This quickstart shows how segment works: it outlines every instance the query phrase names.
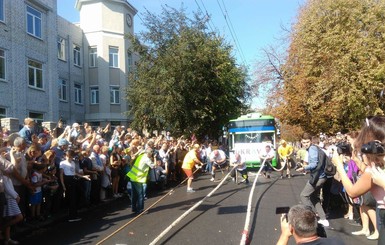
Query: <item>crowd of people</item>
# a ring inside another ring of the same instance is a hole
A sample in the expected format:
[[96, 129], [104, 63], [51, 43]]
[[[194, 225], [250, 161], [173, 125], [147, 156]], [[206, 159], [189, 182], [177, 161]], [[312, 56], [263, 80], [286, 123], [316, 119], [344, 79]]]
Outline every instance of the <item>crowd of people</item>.
[[105, 127], [93, 127], [86, 123], [82, 125], [75, 123], [70, 126], [66, 126], [59, 120], [57, 127], [52, 130], [37, 127], [34, 120], [30, 118], [25, 118], [23, 126], [19, 132], [9, 133], [4, 127], [1, 131], [0, 136], [0, 178], [0, 206], [4, 222], [1, 222], [2, 234], [7, 244], [17, 244], [10, 237], [9, 227], [17, 223], [33, 224], [43, 221], [63, 209], [68, 209], [68, 222], [79, 221], [78, 210], [82, 208], [87, 208], [104, 200], [128, 196], [131, 202], [133, 212], [138, 213], [142, 212], [149, 187], [155, 190], [165, 189], [168, 185], [180, 183], [187, 175], [189, 185], [187, 191], [194, 192], [191, 186], [193, 176], [192, 169], [196, 167], [195, 163], [191, 165], [187, 157], [191, 151], [190, 156], [196, 159], [197, 163], [205, 167], [201, 170], [212, 172], [212, 165], [217, 166], [214, 157], [219, 153], [224, 154], [220, 144], [214, 140], [198, 144], [194, 136], [190, 138], [181, 137], [177, 138], [171, 136], [169, 132], [157, 135], [143, 135], [132, 129], [119, 126], [112, 128], [109, 124]]
[[[310, 172], [310, 177], [300, 195], [302, 206], [295, 206], [290, 209], [289, 213], [281, 217], [281, 236], [277, 244], [288, 244], [289, 237], [293, 236], [297, 244], [344, 244], [336, 239], [325, 239], [317, 235], [317, 223], [323, 227], [329, 227], [328, 215], [331, 193], [340, 195], [348, 208], [344, 218], [351, 220], [352, 224], [363, 227], [359, 230], [351, 233], [356, 236], [365, 236], [370, 240], [378, 240], [378, 244], [385, 245], [385, 154], [385, 117], [375, 116], [366, 119], [360, 131], [351, 132], [344, 135], [339, 133], [334, 137], [328, 137], [324, 134], [314, 137], [304, 132], [297, 154], [297, 160], [292, 166], [289, 162], [286, 155], [291, 155], [291, 149], [283, 152], [290, 154], [279, 154], [283, 163], [287, 163], [287, 169], [293, 167], [299, 172]], [[326, 167], [328, 159], [335, 165], [336, 171], [335, 175], [326, 175]], [[286, 142], [281, 141], [281, 146], [286, 147]], [[289, 169], [287, 176], [291, 174]]]
[[[72, 222], [80, 220], [77, 213], [80, 207], [88, 207], [110, 198], [119, 198], [125, 195], [129, 196], [133, 212], [137, 214], [143, 212], [145, 199], [149, 188], [164, 190], [169, 183], [179, 183], [187, 177], [187, 193], [196, 192], [193, 188], [194, 168], [211, 174], [211, 181], [216, 181], [215, 173], [217, 169], [228, 168], [227, 164], [233, 165], [242, 177], [245, 184], [249, 183], [244, 156], [236, 152], [230, 162], [223, 147], [215, 141], [198, 142], [196, 138], [172, 137], [169, 132], [155, 136], [143, 135], [132, 129], [119, 126], [112, 129], [109, 124], [104, 128], [94, 128], [87, 124], [81, 125], [77, 123], [65, 127], [60, 121], [55, 129], [49, 130], [45, 128], [37, 132], [34, 119], [26, 118], [20, 132], [10, 134], [4, 129], [0, 135], [0, 211], [2, 215], [0, 225], [5, 244], [18, 244], [10, 237], [12, 225], [22, 222], [33, 223], [42, 221], [64, 208], [68, 209], [68, 221]], [[266, 178], [270, 178], [273, 169], [279, 172], [281, 179], [293, 177], [294, 173], [309, 174], [309, 178], [300, 195], [303, 207], [293, 207], [287, 219], [281, 219], [282, 235], [279, 244], [285, 244], [291, 235], [302, 241], [315, 241], [319, 239], [314, 233], [313, 218], [324, 227], [329, 227], [328, 217], [331, 192], [342, 194], [348, 208], [344, 218], [362, 224], [362, 228], [351, 235], [364, 235], [370, 240], [377, 240], [380, 245], [385, 244], [385, 174], [384, 169], [385, 117], [372, 117], [367, 119], [360, 131], [328, 137], [322, 134], [315, 137], [305, 133], [299, 143], [291, 143], [281, 139], [277, 152], [283, 167], [276, 170], [271, 163], [276, 154], [271, 144], [265, 144], [260, 156], [265, 163], [263, 174]], [[337, 174], [330, 176], [324, 170], [327, 159], [331, 159], [337, 170]], [[305, 223], [295, 216], [297, 212], [308, 218]], [[301, 221], [309, 228], [308, 233], [301, 232]], [[235, 171], [230, 175], [235, 178]], [[309, 244], [325, 244], [323, 243], [305, 243]]]

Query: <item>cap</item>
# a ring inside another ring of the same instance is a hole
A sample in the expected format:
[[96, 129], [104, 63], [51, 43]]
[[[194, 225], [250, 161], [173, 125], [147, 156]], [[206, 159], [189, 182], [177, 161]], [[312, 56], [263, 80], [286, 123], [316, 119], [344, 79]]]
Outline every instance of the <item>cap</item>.
[[47, 138], [47, 135], [44, 133], [40, 133], [38, 136], [39, 139], [43, 138]]
[[66, 139], [62, 138], [58, 141], [58, 145], [60, 146], [69, 145], [69, 143]]
[[72, 127], [75, 128], [75, 127], [79, 127], [80, 125], [77, 123], [73, 123]]

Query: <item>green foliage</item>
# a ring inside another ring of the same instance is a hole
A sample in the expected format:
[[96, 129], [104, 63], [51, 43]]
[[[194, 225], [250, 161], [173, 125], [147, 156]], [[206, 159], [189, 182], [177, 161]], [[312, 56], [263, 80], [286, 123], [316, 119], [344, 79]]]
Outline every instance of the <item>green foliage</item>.
[[361, 125], [362, 119], [368, 115], [383, 114], [384, 107], [383, 99], [380, 95], [384, 88], [385, 70], [385, 0], [310, 0], [301, 8], [297, 22], [293, 26], [288, 56], [284, 66], [283, 102], [275, 109], [275, 113], [283, 122], [291, 124], [298, 124], [308, 131], [315, 133], [322, 132], [336, 132], [345, 129], [356, 129]]
[[198, 136], [208, 135], [217, 138], [223, 125], [230, 119], [235, 118], [245, 110], [249, 98], [246, 71], [237, 65], [234, 58], [231, 54], [232, 48], [220, 37], [207, 31], [206, 26], [207, 19], [195, 14], [192, 19], [188, 18], [183, 9], [178, 10], [164, 6], [161, 15], [157, 16], [148, 12], [144, 16], [144, 23], [148, 31], [140, 33], [139, 37], [130, 36], [132, 51], [140, 55], [134, 72], [130, 77], [130, 81], [127, 92], [127, 99], [131, 106], [129, 113], [133, 120], [132, 124], [133, 128], [160, 129], [166, 129], [176, 134], [190, 134], [194, 133]]

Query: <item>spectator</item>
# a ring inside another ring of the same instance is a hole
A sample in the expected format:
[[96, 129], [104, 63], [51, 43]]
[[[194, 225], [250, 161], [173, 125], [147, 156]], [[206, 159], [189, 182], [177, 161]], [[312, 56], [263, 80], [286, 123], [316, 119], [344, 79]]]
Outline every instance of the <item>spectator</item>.
[[90, 158], [92, 162], [92, 170], [97, 172], [95, 173], [97, 174], [92, 174], [91, 177], [91, 203], [95, 204], [99, 203], [100, 199], [101, 191], [101, 177], [104, 171], [104, 167], [101, 159], [100, 158], [100, 146], [98, 145], [93, 145], [93, 150], [90, 155]]
[[[370, 191], [377, 203], [377, 207], [379, 210], [379, 222], [385, 225], [385, 190], [380, 186], [376, 184], [372, 181], [372, 164], [376, 167], [384, 168], [385, 161], [383, 154], [375, 154], [378, 147], [383, 149], [383, 145], [385, 142], [385, 117], [379, 116], [375, 116], [373, 117], [367, 118], [361, 129], [361, 130], [354, 143], [353, 148], [353, 159], [358, 165], [362, 163], [366, 165], [364, 172], [355, 184], [351, 182], [343, 168], [343, 160], [342, 156], [339, 156], [337, 152], [334, 152], [333, 161], [341, 178], [341, 181], [347, 193], [352, 197], [356, 197], [364, 194]], [[382, 225], [378, 235], [378, 244], [385, 244], [385, 227]]]
[[326, 238], [320, 237], [317, 233], [317, 227], [318, 227], [316, 214], [311, 207], [303, 205], [296, 205], [291, 207], [288, 213], [281, 216], [281, 234], [279, 239], [276, 245], [284, 245], [288, 244], [290, 237], [293, 236], [295, 240], [296, 244], [311, 245], [309, 244], [326, 245], [343, 245], [344, 243], [338, 239], [332, 238]]
[[41, 151], [42, 154], [51, 148], [51, 140], [48, 135], [44, 133], [41, 133], [37, 136], [38, 140], [38, 144], [40, 145]]
[[122, 162], [123, 160], [121, 154], [121, 148], [118, 146], [113, 146], [113, 150], [112, 150], [110, 158], [111, 168], [112, 188], [113, 193], [113, 197], [116, 198], [121, 197], [119, 190], [120, 171], [122, 166]]
[[[82, 169], [84, 175], [88, 175], [92, 178], [93, 175], [97, 175], [97, 171], [93, 169], [92, 165], [92, 161], [89, 157], [90, 155], [88, 151], [84, 150], [79, 154], [79, 165], [80, 169]], [[91, 192], [92, 186], [91, 181], [85, 180], [87, 179], [82, 179], [81, 184], [83, 193], [82, 194], [82, 202], [83, 202], [85, 206], [89, 206], [91, 203]]]
[[24, 121], [24, 125], [22, 129], [19, 132], [20, 137], [24, 138], [27, 145], [33, 144], [32, 143], [33, 139], [32, 138], [33, 132], [35, 125], [35, 121], [31, 118], [25, 118]]
[[39, 220], [41, 221], [44, 219], [41, 215], [41, 206], [43, 198], [42, 191], [42, 186], [49, 182], [48, 181], [47, 179], [43, 179], [43, 172], [45, 172], [46, 168], [46, 164], [34, 163], [32, 169], [31, 178], [31, 182], [34, 187], [35, 185], [35, 192], [31, 193], [30, 192], [29, 205], [30, 209], [31, 221]]
[[65, 194], [69, 208], [69, 217], [68, 221], [71, 222], [79, 221], [82, 219], [77, 216], [78, 206], [77, 196], [79, 191], [78, 187], [77, 178], [83, 178], [87, 180], [90, 180], [89, 176], [80, 174], [79, 169], [79, 165], [74, 162], [73, 158], [75, 157], [75, 153], [72, 149], [66, 152], [66, 159], [60, 163], [60, 181]]

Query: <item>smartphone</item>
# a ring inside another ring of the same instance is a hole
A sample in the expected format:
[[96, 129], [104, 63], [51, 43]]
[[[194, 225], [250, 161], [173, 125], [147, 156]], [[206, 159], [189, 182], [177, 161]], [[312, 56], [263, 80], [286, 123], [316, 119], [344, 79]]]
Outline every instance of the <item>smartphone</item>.
[[287, 214], [289, 212], [290, 208], [291, 207], [277, 207], [276, 210], [276, 214]]

